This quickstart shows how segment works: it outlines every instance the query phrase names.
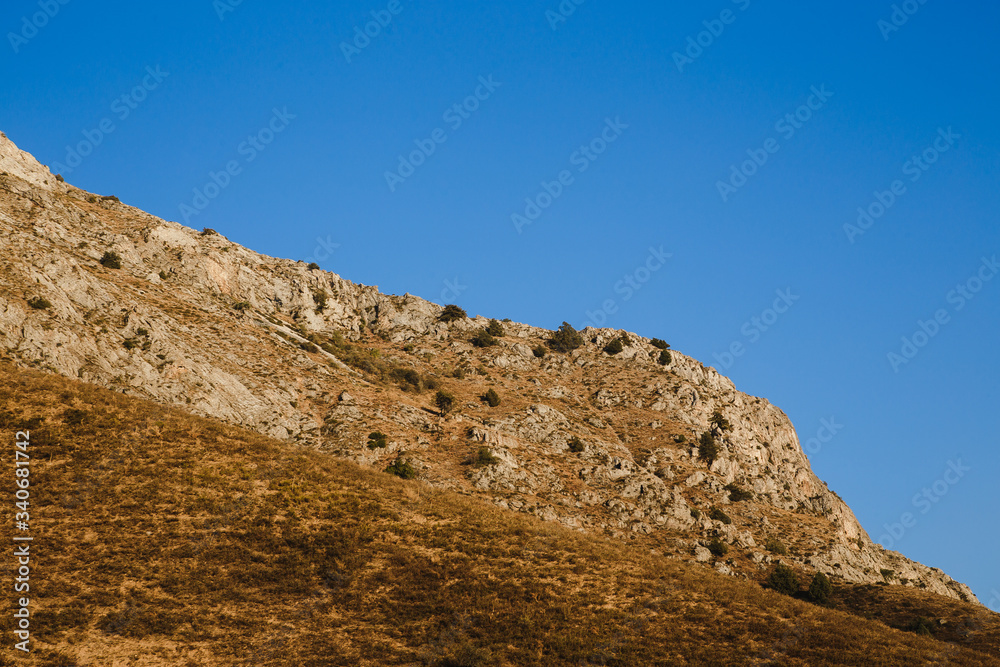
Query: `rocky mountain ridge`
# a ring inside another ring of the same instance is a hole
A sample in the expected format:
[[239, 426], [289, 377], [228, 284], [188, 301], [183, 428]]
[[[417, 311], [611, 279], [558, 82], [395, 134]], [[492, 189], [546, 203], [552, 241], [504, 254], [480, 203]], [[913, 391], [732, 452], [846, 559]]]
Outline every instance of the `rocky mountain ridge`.
[[[440, 322], [441, 306], [411, 295], [393, 296], [297, 261], [264, 257], [209, 230], [199, 232], [68, 185], [0, 134], [0, 338], [4, 352], [15, 361], [165, 403], [379, 468], [397, 460], [408, 462], [427, 483], [486, 498], [497, 505], [574, 527], [649, 542], [650, 549], [705, 563], [726, 574], [753, 578], [778, 559], [852, 582], [912, 585], [949, 597], [976, 600], [971, 590], [946, 575], [874, 544], [844, 502], [813, 474], [788, 416], [764, 399], [748, 396], [713, 369], [674, 350], [665, 365], [651, 339], [611, 329], [584, 329], [584, 345], [568, 353], [536, 353], [552, 335], [548, 330], [505, 321], [494, 345], [476, 346], [469, 340], [490, 322], [482, 317]], [[715, 430], [720, 446], [718, 457], [706, 463], [697, 438]], [[435, 390], [454, 394], [454, 407], [444, 415], [433, 404]], [[493, 407], [479, 399], [490, 388], [502, 401]], [[708, 549], [712, 540], [727, 544], [728, 553], [720, 556]], [[611, 356], [603, 348], [617, 338], [623, 350]], [[712, 425], [715, 414], [723, 415], [729, 428]], [[370, 435], [385, 434], [384, 446]]]

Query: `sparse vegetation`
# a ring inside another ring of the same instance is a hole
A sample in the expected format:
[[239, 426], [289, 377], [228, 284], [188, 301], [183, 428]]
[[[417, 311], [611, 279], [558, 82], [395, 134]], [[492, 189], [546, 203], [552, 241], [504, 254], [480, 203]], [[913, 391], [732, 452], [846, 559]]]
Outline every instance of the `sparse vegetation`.
[[541, 345], [537, 345], [532, 349], [533, 355], [537, 358], [541, 358], [545, 357], [547, 351], [545, 347]]
[[386, 434], [376, 431], [369, 434], [368, 437], [367, 448], [371, 450], [378, 449], [383, 449], [387, 447], [388, 443]]
[[714, 557], [721, 558], [728, 554], [729, 550], [729, 545], [715, 537], [711, 541], [707, 547]]
[[445, 306], [443, 310], [438, 317], [438, 321], [441, 322], [448, 323], [467, 318], [467, 314], [465, 310], [458, 306], [453, 304], [450, 304]]
[[41, 310], [51, 308], [52, 304], [48, 300], [43, 297], [33, 297], [26, 302], [32, 309]]
[[486, 332], [490, 335], [496, 337], [501, 337], [505, 336], [505, 330], [503, 326], [500, 322], [495, 319], [491, 319], [487, 328], [486, 327]]
[[158, 275], [161, 280], [166, 280], [169, 278], [169, 274], [168, 274], [163, 270], [161, 270]]
[[563, 322], [562, 324], [549, 341], [549, 345], [554, 351], [564, 353], [570, 352], [582, 346], [584, 341], [581, 335], [567, 322]]
[[478, 448], [471, 458], [472, 465], [479, 466], [484, 466], [493, 465], [499, 463], [500, 459], [494, 455], [488, 447], [483, 446]]
[[245, 312], [251, 308], [251, 304], [247, 301], [240, 301], [234, 303], [232, 307], [236, 310], [240, 312]]
[[740, 502], [753, 499], [753, 493], [746, 490], [733, 482], [725, 487], [729, 494], [729, 498], [731, 502]]
[[821, 572], [816, 572], [815, 576], [810, 584], [808, 591], [808, 595], [809, 599], [816, 603], [822, 604], [828, 602], [833, 592], [832, 584], [827, 576]]
[[122, 265], [121, 258], [116, 252], [110, 251], [106, 251], [98, 262], [103, 266], [110, 269], [121, 269]]
[[494, 389], [490, 388], [486, 393], [482, 395], [481, 400], [486, 403], [491, 407], [496, 407], [500, 405], [501, 401], [500, 397]]
[[658, 364], [664, 366], [669, 365], [672, 361], [672, 356], [670, 351], [666, 350], [662, 350], [659, 354], [658, 359]]
[[720, 450], [715, 437], [712, 432], [706, 430], [699, 438], [698, 442], [699, 458], [704, 461], [710, 466], [718, 457]]
[[324, 312], [328, 303], [328, 296], [326, 292], [322, 290], [316, 292], [312, 295], [315, 306], [315, 312], [320, 313]]
[[663, 340], [657, 338], [653, 338], [650, 342], [652, 346], [661, 350], [667, 350], [671, 346]]
[[475, 347], [484, 348], [496, 345], [498, 341], [494, 336], [489, 333], [487, 329], [484, 328], [479, 330], [471, 339], [470, 341]]
[[219, 234], [215, 229], [205, 227], [200, 233], [200, 235], [204, 237], [204, 236], [219, 235]]
[[60, 174], [56, 174], [56, 176], [55, 177], [58, 182], [62, 183], [66, 182], [65, 181], [64, 177]]
[[713, 434], [718, 435], [724, 432], [732, 431], [732, 426], [728, 419], [722, 414], [721, 410], [715, 409], [710, 418], [710, 423], [712, 427]]
[[400, 458], [392, 462], [384, 471], [388, 473], [407, 480], [416, 478], [417, 472], [412, 464]]
[[768, 551], [777, 555], [785, 556], [789, 553], [786, 547], [779, 539], [770, 536], [765, 542], [765, 549]]
[[310, 270], [320, 270], [320, 267], [321, 268], [319, 264], [315, 262], [310, 262], [307, 267]]
[[568, 442], [569, 451], [575, 453], [580, 453], [585, 451], [585, 445], [583, 441], [577, 436], [573, 436]]
[[621, 338], [615, 338], [604, 347], [603, 350], [606, 353], [613, 356], [618, 354], [622, 352], [624, 348]]

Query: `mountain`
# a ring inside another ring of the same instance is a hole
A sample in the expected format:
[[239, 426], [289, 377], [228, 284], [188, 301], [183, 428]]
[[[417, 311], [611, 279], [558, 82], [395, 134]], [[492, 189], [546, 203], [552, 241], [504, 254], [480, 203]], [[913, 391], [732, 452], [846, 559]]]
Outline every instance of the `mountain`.
[[[579, 347], [561, 353], [550, 344], [554, 332], [505, 320], [493, 323], [494, 336], [482, 335], [492, 321], [483, 317], [442, 318], [443, 307], [411, 295], [390, 296], [305, 263], [260, 255], [208, 229], [199, 232], [131, 208], [114, 197], [91, 194], [63, 182], [0, 133], [0, 345], [11, 363], [68, 377], [247, 430], [370, 469], [413, 473], [423, 485], [558, 524], [592, 540], [603, 539], [738, 580], [763, 581], [780, 561], [807, 577], [824, 572], [836, 585], [923, 592], [979, 606], [969, 587], [872, 542], [847, 505], [814, 475], [787, 415], [764, 399], [745, 395], [716, 371], [652, 338], [610, 329], [584, 329]], [[438, 393], [452, 397], [440, 408]]]

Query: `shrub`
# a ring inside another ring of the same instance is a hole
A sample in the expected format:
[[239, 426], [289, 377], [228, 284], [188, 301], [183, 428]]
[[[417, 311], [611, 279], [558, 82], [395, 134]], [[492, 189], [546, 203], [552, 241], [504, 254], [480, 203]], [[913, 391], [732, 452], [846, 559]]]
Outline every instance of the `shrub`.
[[725, 556], [729, 551], [729, 546], [717, 537], [714, 537], [708, 546], [709, 551], [717, 558]]
[[328, 301], [328, 294], [324, 291], [321, 290], [313, 294], [313, 299], [316, 306], [315, 313], [321, 313], [326, 309]]
[[568, 323], [564, 321], [549, 341], [549, 346], [554, 350], [558, 352], [566, 353], [576, 349], [583, 345], [583, 337]]
[[684, 443], [685, 443], [687, 439], [685, 435], [684, 434], [674, 435], [674, 442], [679, 444]]
[[779, 562], [770, 574], [767, 583], [774, 590], [785, 595], [794, 596], [799, 592], [799, 579], [795, 572], [789, 567]]
[[438, 391], [435, 397], [435, 404], [438, 408], [442, 416], [448, 413], [454, 405], [455, 398], [451, 393], [443, 391]]
[[725, 487], [729, 492], [729, 497], [732, 502], [739, 502], [752, 499], [754, 494], [733, 483], [731, 483]]
[[663, 350], [670, 348], [669, 344], [662, 340], [657, 338], [653, 338], [650, 342], [653, 347]]
[[696, 520], [700, 519], [701, 517], [701, 511], [693, 507], [690, 511], [690, 515]]
[[719, 448], [714, 435], [707, 431], [700, 436], [698, 443], [699, 458], [705, 461], [710, 465], [718, 458]]
[[206, 227], [201, 231], [200, 235], [203, 236], [215, 235], [219, 235], [217, 231], [211, 228]]
[[233, 309], [234, 309], [240, 312], [243, 312], [250, 309], [251, 306], [249, 302], [245, 301], [241, 301], [233, 304]]
[[823, 572], [817, 572], [814, 577], [808, 589], [808, 596], [813, 602], [820, 603], [824, 603], [828, 601], [832, 594], [833, 588], [829, 579]]
[[386, 448], [388, 444], [387, 436], [383, 433], [377, 431], [369, 434], [368, 439], [367, 447], [372, 450], [382, 448]]
[[568, 442], [569, 450], [574, 453], [582, 453], [585, 449], [585, 445], [583, 441], [578, 437], [574, 436]]
[[667, 350], [662, 350], [659, 355], [658, 360], [659, 365], [669, 365], [672, 361], [672, 357], [671, 353]]
[[708, 515], [710, 519], [719, 521], [726, 525], [730, 525], [732, 522], [731, 518], [724, 512], [720, 509], [713, 506], [710, 510]]
[[395, 367], [390, 374], [397, 382], [402, 390], [407, 391], [415, 391], [419, 392], [423, 387], [423, 381], [419, 373], [413, 369], [401, 367]]
[[532, 350], [533, 353], [536, 358], [543, 358], [546, 354], [547, 351], [544, 346], [540, 345], [536, 345]]
[[108, 250], [99, 261], [100, 264], [109, 269], [120, 269], [122, 265], [121, 262], [121, 257], [116, 253]]
[[710, 418], [710, 422], [713, 427], [713, 430], [718, 430], [720, 433], [726, 431], [732, 431], [732, 424], [726, 418], [718, 408], [712, 414]]
[[169, 273], [168, 275], [165, 271], [161, 270], [159, 273], [159, 278], [162, 280], [167, 280], [169, 277]]
[[479, 448], [473, 456], [471, 460], [472, 465], [481, 466], [493, 465], [500, 462], [500, 459], [493, 454], [489, 448], [484, 446]]
[[307, 268], [310, 270], [319, 270], [321, 267], [316, 262], [312, 262], [310, 263], [309, 263]]
[[606, 345], [603, 349], [604, 352], [612, 356], [617, 354], [623, 351], [624, 347], [621, 338], [616, 338]]
[[465, 379], [465, 371], [462, 367], [457, 367], [452, 371], [451, 376], [457, 379]]
[[494, 336], [489, 333], [487, 329], [480, 329], [473, 337], [470, 342], [476, 347], [483, 348], [489, 347], [497, 344], [498, 342]]
[[57, 174], [55, 177], [58, 182], [62, 183], [66, 182], [65, 181], [64, 177], [60, 174]]
[[142, 345], [142, 342], [135, 338], [130, 338], [123, 341], [123, 345], [127, 350], [131, 350]]
[[895, 575], [894, 570], [882, 568], [880, 572], [882, 576], [885, 581], [890, 581]]
[[48, 300], [42, 297], [33, 297], [27, 301], [27, 304], [33, 309], [41, 310], [50, 308], [53, 305]]
[[506, 334], [504, 328], [501, 323], [494, 319], [491, 319], [489, 324], [487, 328], [486, 327], [486, 332], [492, 336], [498, 337], [502, 337]]
[[491, 407], [496, 407], [500, 404], [501, 400], [499, 396], [494, 389], [491, 388], [480, 398], [485, 402]]
[[384, 470], [388, 473], [404, 479], [414, 479], [417, 475], [416, 469], [408, 462], [407, 462], [402, 459], [397, 459]]
[[438, 321], [448, 323], [467, 318], [467, 314], [465, 310], [454, 304], [450, 304], [445, 306], [443, 310], [438, 317]]
[[102, 196], [101, 199], [103, 201], [113, 201], [117, 203], [120, 203], [119, 197], [112, 195], [108, 196]]
[[784, 544], [776, 538], [770, 537], [765, 542], [765, 549], [770, 552], [775, 554], [784, 556], [788, 554], [788, 550]]

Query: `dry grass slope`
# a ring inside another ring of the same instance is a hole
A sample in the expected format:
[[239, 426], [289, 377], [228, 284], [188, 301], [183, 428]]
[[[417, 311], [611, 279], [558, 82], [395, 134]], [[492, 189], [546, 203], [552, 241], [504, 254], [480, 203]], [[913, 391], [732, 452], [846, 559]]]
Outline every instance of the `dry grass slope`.
[[[580, 533], [414, 481], [405, 481], [257, 434], [85, 384], [0, 362], [0, 434], [10, 444], [17, 429], [31, 428], [35, 567], [32, 588], [36, 650], [29, 658], [13, 657], [9, 638], [4, 640], [2, 664], [59, 666], [178, 665], [302, 666], [361, 665], [512, 666], [549, 665], [1000, 665], [1000, 619], [982, 608], [900, 587], [838, 587], [831, 608], [816, 606], [695, 566], [651, 554], [650, 548]], [[11, 638], [11, 617], [3, 616], [3, 637]], [[5, 538], [10, 545], [10, 521], [4, 521]], [[13, 468], [11, 446], [4, 465]]]

